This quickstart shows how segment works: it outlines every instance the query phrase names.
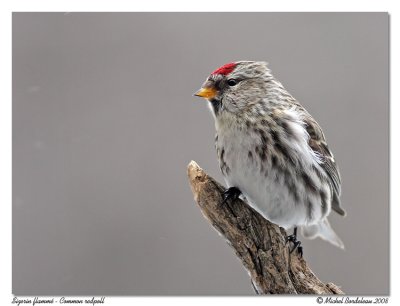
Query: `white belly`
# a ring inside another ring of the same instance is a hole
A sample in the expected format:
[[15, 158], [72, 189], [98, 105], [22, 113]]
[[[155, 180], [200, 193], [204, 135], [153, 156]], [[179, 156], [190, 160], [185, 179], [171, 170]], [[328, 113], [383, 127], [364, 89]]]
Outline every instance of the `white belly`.
[[[262, 175], [260, 169], [255, 163], [251, 163], [245, 155], [240, 154], [240, 151], [236, 151], [237, 153], [226, 161], [230, 168], [230, 173], [224, 176], [228, 187], [235, 187], [239, 188], [249, 204], [268, 220], [278, 225], [287, 229], [297, 225], [303, 225], [307, 223], [307, 219], [306, 206], [299, 203], [295, 203], [288, 190], [282, 182], [281, 184], [280, 174], [270, 169], [268, 176]], [[230, 155], [227, 151], [224, 155]]]
[[[249, 153], [257, 144], [258, 139], [252, 138], [251, 133], [231, 129], [224, 131], [218, 130], [218, 139], [216, 145], [219, 150], [224, 149], [224, 161], [228, 170], [223, 172], [228, 187], [235, 187], [239, 188], [249, 204], [268, 220], [286, 229], [297, 226], [314, 224], [322, 219], [321, 201], [318, 195], [314, 195], [309, 193], [302, 184], [298, 185], [298, 197], [294, 200], [293, 193], [285, 182], [285, 175], [278, 169], [271, 167], [271, 162], [263, 160], [254, 154], [254, 149], [251, 157]], [[318, 188], [323, 189], [328, 196], [327, 203], [331, 202], [331, 194], [328, 186], [324, 186], [319, 179], [315, 176], [312, 178], [319, 184]], [[301, 160], [305, 160], [313, 158], [312, 156], [306, 156]], [[313, 214], [310, 218], [310, 205], [313, 210]], [[308, 166], [305, 161], [304, 167]], [[330, 212], [330, 204], [328, 208]]]

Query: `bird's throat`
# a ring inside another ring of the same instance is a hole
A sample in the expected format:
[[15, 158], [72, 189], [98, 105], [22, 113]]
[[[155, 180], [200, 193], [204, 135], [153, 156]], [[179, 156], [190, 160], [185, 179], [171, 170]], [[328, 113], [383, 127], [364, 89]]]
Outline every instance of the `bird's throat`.
[[219, 113], [221, 108], [221, 101], [216, 99], [210, 99], [209, 101], [213, 111], [216, 117]]

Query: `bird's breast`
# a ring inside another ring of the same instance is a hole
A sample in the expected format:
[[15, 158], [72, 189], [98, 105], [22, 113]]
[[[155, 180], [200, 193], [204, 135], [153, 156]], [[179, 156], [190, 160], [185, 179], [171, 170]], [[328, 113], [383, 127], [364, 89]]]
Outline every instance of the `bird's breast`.
[[[285, 228], [313, 222], [321, 216], [322, 212], [320, 208], [321, 202], [319, 195], [308, 194], [303, 179], [299, 174], [304, 172], [308, 165], [299, 163], [295, 165], [281, 159], [279, 166], [279, 158], [275, 157], [276, 151], [273, 142], [265, 142], [259, 132], [255, 132], [254, 129], [247, 129], [242, 126], [237, 128], [217, 129], [216, 146], [220, 168], [228, 186], [239, 188], [251, 206], [269, 220]], [[323, 190], [322, 183], [312, 176], [318, 190]], [[266, 129], [265, 133], [270, 133]], [[330, 192], [326, 189], [326, 193]]]

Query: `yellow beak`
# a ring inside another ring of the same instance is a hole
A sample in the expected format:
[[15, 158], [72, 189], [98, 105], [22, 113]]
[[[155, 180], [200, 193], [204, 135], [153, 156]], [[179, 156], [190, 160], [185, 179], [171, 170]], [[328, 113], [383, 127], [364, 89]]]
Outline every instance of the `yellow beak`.
[[196, 96], [201, 97], [207, 99], [213, 99], [217, 94], [217, 90], [215, 88], [211, 87], [204, 87], [206, 88], [202, 88], [193, 95]]

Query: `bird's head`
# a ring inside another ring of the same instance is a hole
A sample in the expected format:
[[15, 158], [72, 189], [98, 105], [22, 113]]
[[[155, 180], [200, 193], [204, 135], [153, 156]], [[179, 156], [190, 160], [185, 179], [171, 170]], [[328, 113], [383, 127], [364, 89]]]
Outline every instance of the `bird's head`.
[[237, 114], [260, 102], [266, 96], [267, 86], [267, 82], [272, 78], [266, 62], [244, 61], [239, 61], [226, 64], [212, 72], [199, 90], [194, 95], [207, 99], [210, 103], [213, 114], [217, 117], [225, 112], [229, 112], [233, 114]]

